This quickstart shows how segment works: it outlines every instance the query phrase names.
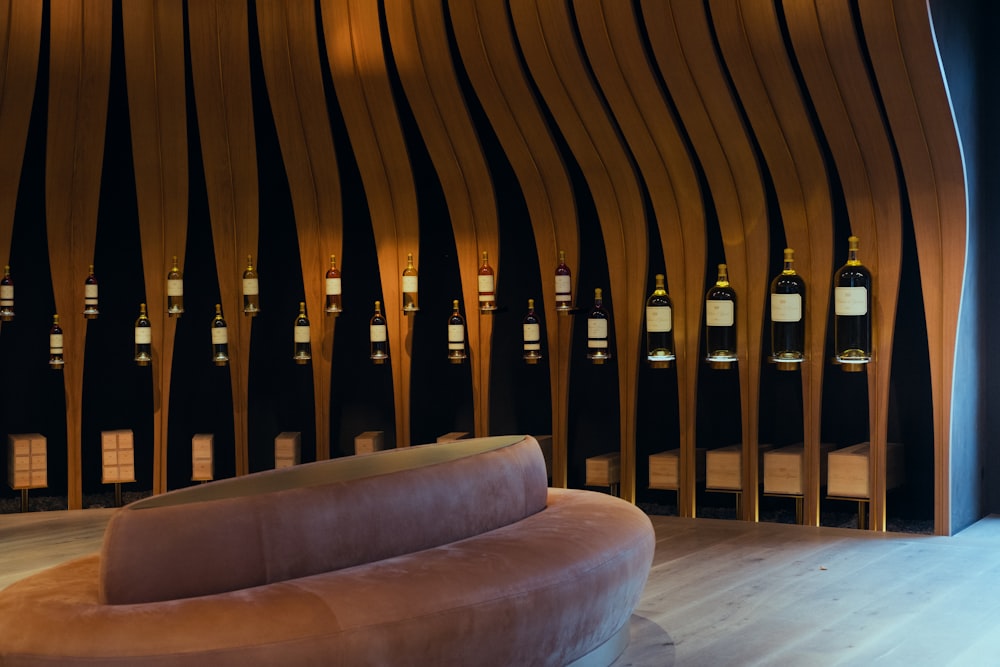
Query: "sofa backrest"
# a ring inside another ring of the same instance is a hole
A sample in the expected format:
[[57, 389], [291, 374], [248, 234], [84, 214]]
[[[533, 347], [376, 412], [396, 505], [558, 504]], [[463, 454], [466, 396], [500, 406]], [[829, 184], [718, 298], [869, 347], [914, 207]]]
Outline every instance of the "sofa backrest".
[[530, 436], [500, 436], [396, 449], [308, 464], [229, 479], [154, 496], [119, 509], [108, 523], [101, 555], [100, 596], [106, 604], [127, 604], [168, 600], [226, 592], [336, 570], [438, 546], [508, 525], [545, 508], [548, 481], [539, 444]]

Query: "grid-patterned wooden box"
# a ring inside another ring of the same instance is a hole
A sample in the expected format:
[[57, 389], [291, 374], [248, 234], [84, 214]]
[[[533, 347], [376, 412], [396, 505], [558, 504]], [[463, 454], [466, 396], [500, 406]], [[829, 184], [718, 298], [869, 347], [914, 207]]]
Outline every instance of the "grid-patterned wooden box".
[[122, 430], [102, 431], [101, 435], [102, 453], [102, 484], [135, 482], [134, 447], [134, 441], [133, 432], [127, 428]]
[[47, 442], [45, 436], [37, 433], [30, 434], [9, 434], [8, 439], [8, 479], [10, 487], [17, 490], [47, 487]]

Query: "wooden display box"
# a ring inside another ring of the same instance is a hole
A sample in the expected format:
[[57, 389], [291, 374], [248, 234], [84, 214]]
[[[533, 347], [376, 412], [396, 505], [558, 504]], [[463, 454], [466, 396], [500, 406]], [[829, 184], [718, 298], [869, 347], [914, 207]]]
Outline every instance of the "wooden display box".
[[[828, 456], [827, 495], [834, 498], [870, 499], [869, 492], [869, 464], [870, 444], [868, 441], [830, 452]], [[886, 491], [902, 485], [904, 478], [904, 449], [902, 444], [890, 442], [887, 446], [886, 455]]]
[[[800, 443], [771, 450], [764, 453], [764, 494], [802, 496], [805, 492], [804, 445]], [[821, 443], [820, 448], [820, 480], [825, 480], [827, 473], [827, 456], [834, 449], [834, 445], [829, 443]]]
[[8, 481], [11, 488], [17, 490], [21, 490], [47, 487], [47, 442], [45, 436], [37, 433], [30, 434], [9, 434], [8, 439]]
[[[649, 473], [649, 489], [678, 490], [680, 485], [680, 449], [674, 449], [653, 454], [648, 457]], [[704, 481], [706, 472], [706, 449], [697, 447], [695, 451], [696, 463], [696, 469], [695, 474], [696, 482]]]
[[620, 453], [614, 452], [591, 457], [586, 459], [586, 486], [609, 487], [620, 483]]
[[[706, 451], [706, 489], [714, 491], [742, 491], [742, 445], [737, 444]], [[763, 454], [772, 449], [774, 445], [766, 444], [758, 444], [758, 477], [763, 478]]]
[[300, 432], [281, 432], [275, 438], [275, 469], [289, 467], [299, 464], [301, 459], [301, 437]]
[[214, 479], [214, 438], [213, 434], [195, 434], [192, 439], [192, 481], [210, 481]]
[[436, 438], [436, 443], [452, 442], [455, 441], [468, 438], [470, 434], [469, 432], [450, 432], [440, 436]]
[[354, 441], [355, 447], [355, 454], [365, 454], [383, 450], [384, 448], [384, 431], [366, 431], [356, 436]]
[[128, 429], [120, 430], [102, 431], [101, 435], [102, 453], [102, 483], [107, 484], [129, 483], [135, 481], [134, 449], [134, 441], [133, 432]]

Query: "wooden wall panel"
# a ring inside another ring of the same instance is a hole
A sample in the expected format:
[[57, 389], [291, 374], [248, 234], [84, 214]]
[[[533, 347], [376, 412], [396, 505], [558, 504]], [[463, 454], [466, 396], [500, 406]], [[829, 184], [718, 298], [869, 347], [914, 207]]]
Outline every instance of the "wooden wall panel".
[[152, 376], [154, 391], [153, 491], [158, 494], [167, 490], [167, 435], [176, 320], [166, 316], [165, 278], [173, 255], [183, 264], [186, 242], [188, 210], [188, 154], [183, 7], [181, 0], [155, 0], [148, 3], [126, 3], [122, 4], [126, 74], [139, 222], [147, 307], [152, 327]]
[[257, 10], [262, 60], [270, 101], [292, 197], [307, 308], [311, 315], [314, 409], [316, 428], [316, 459], [327, 459], [330, 455], [330, 401], [333, 347], [336, 318], [324, 315], [325, 301], [324, 277], [330, 254], [342, 256], [342, 213], [340, 183], [322, 76], [313, 0], [257, 0]]
[[50, 7], [51, 36], [46, 154], [46, 218], [49, 258], [56, 306], [64, 332], [67, 442], [68, 506], [75, 509], [82, 507], [81, 459], [82, 397], [86, 324], [82, 314], [85, 279], [94, 256], [110, 79], [112, 22], [112, 0], [52, 0]]
[[[458, 48], [473, 87], [516, 175], [528, 208], [543, 282], [542, 302], [544, 306], [551, 386], [553, 454], [552, 484], [559, 487], [567, 485], [568, 417], [572, 319], [557, 314], [554, 291], [551, 286], [551, 271], [556, 265], [559, 250], [564, 250], [571, 269], [579, 269], [579, 236], [575, 201], [569, 176], [522, 64], [506, 7], [491, 0], [478, 0], [448, 4]], [[572, 275], [574, 296], [578, 272], [574, 270]]]
[[230, 372], [233, 402], [237, 476], [249, 472], [247, 422], [249, 362], [251, 321], [242, 315], [242, 274], [247, 254], [257, 256], [259, 218], [257, 163], [250, 81], [248, 10], [245, 3], [234, 0], [205, 0], [188, 5], [192, 73], [220, 293], [229, 329]]

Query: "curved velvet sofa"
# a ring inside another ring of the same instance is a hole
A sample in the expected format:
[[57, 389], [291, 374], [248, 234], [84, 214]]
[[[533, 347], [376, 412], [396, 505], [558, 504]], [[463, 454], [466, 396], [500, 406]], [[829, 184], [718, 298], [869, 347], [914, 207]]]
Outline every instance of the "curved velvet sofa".
[[118, 510], [108, 524], [101, 552], [38, 573], [0, 591], [0, 665], [351, 665], [610, 665], [628, 642], [628, 620], [637, 603], [651, 565], [655, 539], [649, 519], [633, 505], [607, 495], [581, 490], [548, 489], [543, 456], [531, 436], [506, 436], [420, 446], [314, 463], [207, 484], [148, 498]]

